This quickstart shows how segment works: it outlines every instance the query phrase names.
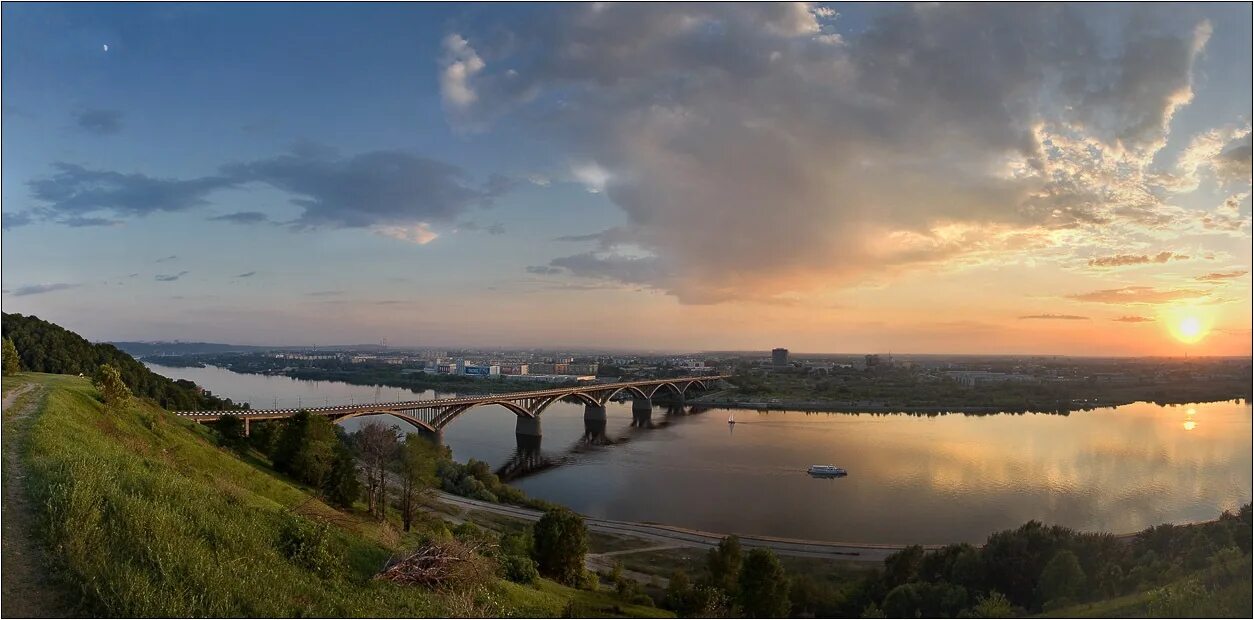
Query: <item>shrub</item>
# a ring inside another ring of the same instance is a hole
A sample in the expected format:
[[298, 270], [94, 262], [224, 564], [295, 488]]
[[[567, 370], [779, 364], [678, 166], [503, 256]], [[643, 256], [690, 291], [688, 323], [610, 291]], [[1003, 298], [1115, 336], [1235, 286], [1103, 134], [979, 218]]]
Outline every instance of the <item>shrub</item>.
[[505, 578], [515, 583], [528, 584], [536, 582], [540, 576], [535, 563], [530, 557], [515, 555], [505, 555], [500, 558], [500, 563], [502, 574]]
[[290, 513], [282, 526], [279, 537], [278, 546], [283, 555], [295, 564], [327, 578], [338, 572], [341, 564], [341, 557], [334, 551], [329, 527], [324, 523], [316, 522]]

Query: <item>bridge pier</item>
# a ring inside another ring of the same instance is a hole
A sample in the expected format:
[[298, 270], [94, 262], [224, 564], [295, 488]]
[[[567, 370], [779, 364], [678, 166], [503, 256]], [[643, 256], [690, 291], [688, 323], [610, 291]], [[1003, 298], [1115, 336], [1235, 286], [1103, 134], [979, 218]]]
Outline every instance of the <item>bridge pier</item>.
[[642, 428], [649, 428], [653, 422], [653, 399], [649, 398], [636, 398], [631, 400], [631, 425]]
[[602, 405], [585, 404], [584, 418], [585, 422], [594, 421], [599, 421], [603, 422], [607, 420], [606, 407]]
[[593, 445], [603, 445], [609, 443], [607, 435], [607, 422], [605, 419], [597, 420], [593, 420], [585, 418], [584, 422], [585, 430], [583, 438], [584, 442]]
[[420, 427], [418, 434], [423, 438], [431, 442], [437, 446], [443, 446], [443, 434], [442, 430], [431, 431]]
[[250, 421], [248, 417], [243, 417], [244, 429], [244, 436], [249, 438], [250, 434]]
[[540, 418], [527, 416], [518, 415], [516, 425], [516, 435], [521, 436], [528, 436], [541, 437], [541, 429]]

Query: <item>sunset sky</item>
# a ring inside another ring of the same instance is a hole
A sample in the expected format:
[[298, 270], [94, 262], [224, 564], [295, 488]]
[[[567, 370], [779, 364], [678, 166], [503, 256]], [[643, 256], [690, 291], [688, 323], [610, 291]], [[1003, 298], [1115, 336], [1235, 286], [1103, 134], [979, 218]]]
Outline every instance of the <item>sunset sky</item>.
[[55, 321], [94, 340], [174, 339], [275, 345], [369, 343], [448, 346], [571, 346], [668, 350], [790, 349], [803, 352], [1026, 353], [1086, 355], [1249, 355], [1251, 351], [1251, 5], [784, 5], [72, 5], [6, 4], [3, 8], [3, 308]]

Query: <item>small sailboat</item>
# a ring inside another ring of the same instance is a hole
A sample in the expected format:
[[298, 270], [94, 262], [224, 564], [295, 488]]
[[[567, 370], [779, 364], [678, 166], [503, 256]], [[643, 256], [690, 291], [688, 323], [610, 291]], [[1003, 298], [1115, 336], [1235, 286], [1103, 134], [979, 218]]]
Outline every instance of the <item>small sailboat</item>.
[[736, 421], [734, 419], [734, 412], [733, 412], [729, 415], [728, 424], [731, 425], [735, 425]]

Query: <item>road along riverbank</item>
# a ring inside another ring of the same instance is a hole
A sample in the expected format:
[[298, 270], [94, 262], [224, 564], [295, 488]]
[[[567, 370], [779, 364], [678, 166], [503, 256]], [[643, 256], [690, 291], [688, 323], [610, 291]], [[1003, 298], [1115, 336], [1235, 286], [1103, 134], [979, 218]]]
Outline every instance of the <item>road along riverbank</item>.
[[[838, 560], [880, 563], [889, 555], [905, 547], [907, 545], [847, 543], [737, 534], [744, 548], [767, 548], [780, 555]], [[584, 516], [589, 531], [632, 537], [669, 545], [699, 548], [713, 548], [728, 534], [711, 532], [650, 523], [617, 521]], [[533, 509], [474, 500], [438, 491], [437, 499], [445, 504], [465, 510], [476, 510], [532, 522], [538, 521], [543, 513]], [[924, 549], [937, 549], [938, 545], [924, 545]]]

